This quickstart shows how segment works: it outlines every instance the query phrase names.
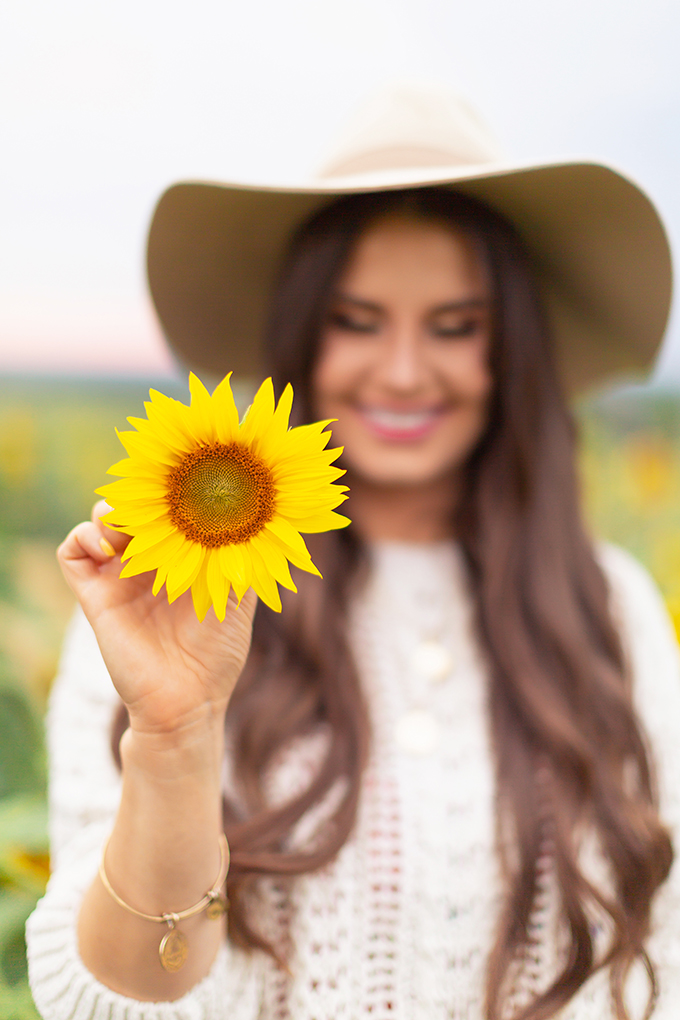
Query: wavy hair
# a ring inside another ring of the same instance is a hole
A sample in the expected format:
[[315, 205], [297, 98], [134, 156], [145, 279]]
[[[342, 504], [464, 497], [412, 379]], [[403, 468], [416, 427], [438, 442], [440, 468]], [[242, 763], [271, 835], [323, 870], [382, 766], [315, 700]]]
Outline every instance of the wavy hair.
[[[343, 197], [318, 211], [294, 236], [273, 295], [266, 340], [267, 358], [278, 390], [291, 381], [296, 393], [297, 424], [313, 418], [310, 376], [335, 285], [364, 229], [382, 216], [401, 215], [450, 226], [471, 236], [488, 268], [493, 290], [494, 325], [491, 357], [494, 388], [487, 429], [464, 469], [463, 493], [450, 526], [467, 562], [479, 641], [488, 664], [490, 718], [498, 797], [498, 847], [506, 878], [505, 901], [488, 961], [485, 1013], [488, 1020], [499, 1020], [511, 1010], [518, 1020], [541, 1020], [555, 1015], [596, 969], [608, 965], [616, 1017], [628, 1020], [622, 989], [633, 961], [643, 959], [655, 990], [654, 970], [645, 952], [653, 894], [670, 872], [672, 845], [659, 819], [651, 764], [633, 707], [629, 671], [610, 611], [608, 588], [581, 520], [575, 469], [575, 429], [557, 378], [550, 338], [527, 253], [512, 226], [483, 203], [447, 189], [422, 189]], [[280, 956], [280, 951], [253, 924], [249, 907], [259, 875], [288, 879], [318, 869], [333, 859], [352, 832], [370, 743], [370, 722], [347, 637], [347, 610], [365, 561], [360, 537], [350, 529], [309, 539], [325, 582], [298, 573], [299, 595], [286, 598], [280, 616], [260, 604], [256, 614], [251, 655], [230, 704], [227, 720], [234, 773], [239, 779], [239, 804], [225, 801], [225, 828], [232, 850], [229, 933], [236, 942]], [[517, 998], [517, 979], [536, 946], [535, 902], [548, 857], [556, 884], [566, 947], [551, 985], [528, 1002]], [[308, 788], [281, 807], [269, 807], [263, 788], [268, 769], [293, 739], [323, 726], [329, 734], [328, 752]], [[343, 778], [345, 793], [312, 849], [291, 851], [286, 840], [296, 822]], [[578, 860], [582, 832], [592, 832], [613, 876], [610, 891], [595, 887]], [[590, 925], [597, 914], [606, 916], [613, 937], [606, 958], [597, 960]], [[115, 748], [124, 724], [121, 716], [114, 739]]]

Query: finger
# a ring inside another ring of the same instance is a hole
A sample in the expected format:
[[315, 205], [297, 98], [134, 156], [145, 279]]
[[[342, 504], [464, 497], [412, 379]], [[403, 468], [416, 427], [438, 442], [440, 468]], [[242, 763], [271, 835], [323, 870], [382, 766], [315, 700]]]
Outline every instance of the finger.
[[100, 500], [94, 504], [91, 514], [91, 519], [94, 523], [98, 521], [104, 516], [114, 509], [104, 500]]
[[58, 559], [63, 563], [91, 559], [96, 564], [108, 562], [115, 556], [115, 552], [102, 534], [102, 528], [95, 522], [83, 522], [72, 529], [57, 550]]
[[114, 557], [101, 541], [103, 537], [99, 525], [91, 522], [82, 522], [69, 533], [57, 550], [57, 557], [67, 582], [79, 598], [84, 585], [97, 577], [103, 564], [111, 561]]
[[103, 541], [102, 548], [112, 550], [110, 555], [121, 554], [125, 549], [130, 540], [130, 535], [109, 528], [101, 519], [113, 509], [106, 501], [102, 500], [94, 505], [91, 518], [92, 522], [98, 526]]

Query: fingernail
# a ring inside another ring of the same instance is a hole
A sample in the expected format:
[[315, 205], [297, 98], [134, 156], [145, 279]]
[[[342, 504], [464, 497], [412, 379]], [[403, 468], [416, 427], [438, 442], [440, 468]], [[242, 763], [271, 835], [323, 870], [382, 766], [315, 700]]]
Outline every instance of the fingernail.
[[100, 547], [105, 554], [112, 557], [116, 555], [115, 549], [112, 545], [106, 538], [102, 537], [99, 543]]

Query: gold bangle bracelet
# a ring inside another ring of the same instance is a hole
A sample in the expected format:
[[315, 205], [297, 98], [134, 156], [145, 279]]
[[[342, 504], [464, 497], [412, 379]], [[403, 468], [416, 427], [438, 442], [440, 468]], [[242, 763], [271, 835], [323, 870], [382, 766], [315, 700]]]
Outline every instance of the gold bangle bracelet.
[[142, 919], [153, 922], [167, 924], [169, 929], [162, 939], [159, 946], [160, 963], [167, 972], [176, 972], [185, 964], [188, 953], [188, 945], [185, 935], [176, 927], [178, 922], [198, 914], [205, 910], [209, 919], [216, 919], [226, 912], [228, 905], [226, 897], [221, 891], [228, 874], [230, 859], [229, 847], [225, 834], [219, 836], [220, 866], [218, 875], [210, 890], [195, 905], [178, 912], [167, 912], [161, 915], [152, 915], [141, 912], [124, 901], [112, 887], [105, 868], [105, 858], [109, 840], [105, 844], [102, 854], [99, 870], [99, 876], [106, 890], [116, 903], [130, 913]]

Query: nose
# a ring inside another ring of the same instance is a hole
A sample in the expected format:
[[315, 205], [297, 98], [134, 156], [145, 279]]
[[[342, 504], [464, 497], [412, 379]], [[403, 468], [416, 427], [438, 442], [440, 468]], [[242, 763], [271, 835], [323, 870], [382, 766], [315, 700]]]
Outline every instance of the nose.
[[417, 390], [422, 383], [426, 373], [426, 367], [423, 347], [419, 340], [417, 330], [411, 326], [405, 325], [389, 333], [381, 347], [378, 375], [382, 383], [393, 391], [401, 393], [409, 393]]

